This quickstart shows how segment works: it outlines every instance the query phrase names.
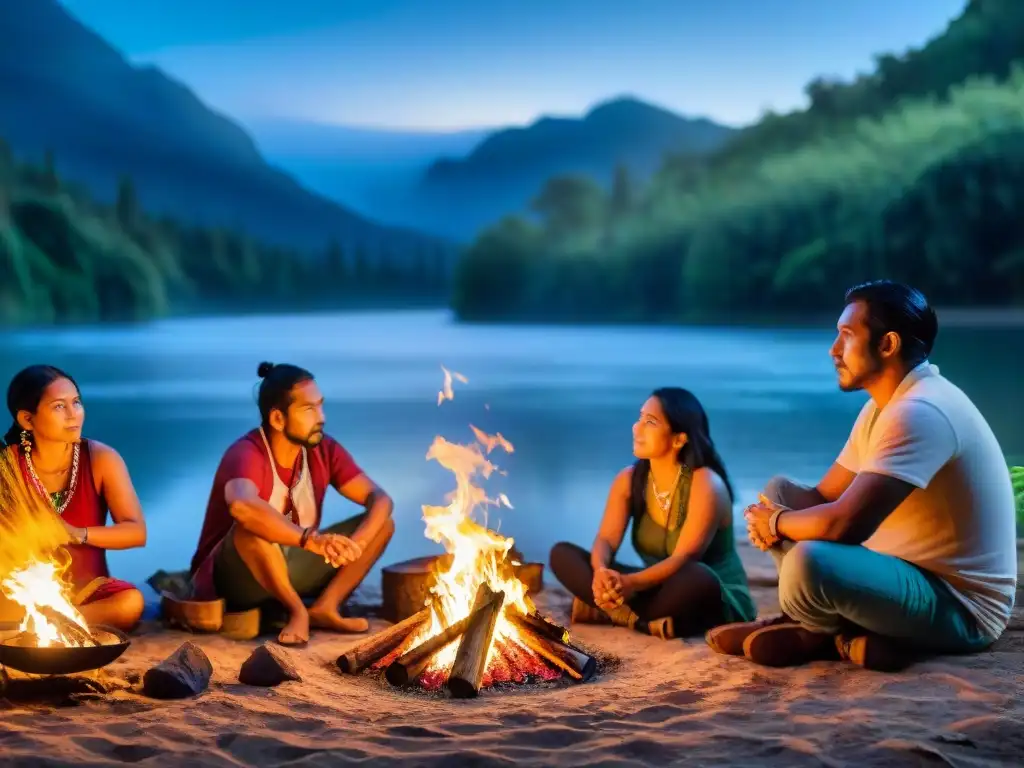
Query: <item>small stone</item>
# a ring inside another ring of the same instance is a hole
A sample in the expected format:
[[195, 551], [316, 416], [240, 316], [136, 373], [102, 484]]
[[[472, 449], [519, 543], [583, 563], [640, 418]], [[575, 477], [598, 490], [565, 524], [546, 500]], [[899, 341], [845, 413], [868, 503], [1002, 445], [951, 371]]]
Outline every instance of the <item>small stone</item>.
[[150, 697], [160, 699], [178, 699], [196, 695], [207, 688], [212, 674], [212, 664], [204, 652], [192, 642], [184, 642], [173, 654], [156, 666], [148, 670], [143, 677], [143, 693]]
[[255, 649], [250, 656], [241, 666], [238, 679], [241, 683], [254, 686], [271, 687], [286, 681], [301, 681], [301, 678], [289, 655], [281, 648], [265, 643]]

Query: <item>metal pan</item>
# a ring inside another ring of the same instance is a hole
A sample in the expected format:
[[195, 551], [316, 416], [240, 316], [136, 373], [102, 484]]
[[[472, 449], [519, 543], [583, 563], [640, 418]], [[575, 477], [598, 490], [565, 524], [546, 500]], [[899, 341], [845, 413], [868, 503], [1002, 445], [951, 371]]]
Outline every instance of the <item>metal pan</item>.
[[93, 638], [103, 644], [93, 647], [28, 647], [9, 644], [19, 633], [18, 625], [0, 623], [0, 664], [25, 673], [40, 675], [65, 675], [89, 671], [106, 666], [121, 656], [130, 645], [130, 641], [122, 632], [109, 626], [99, 625], [89, 628]]

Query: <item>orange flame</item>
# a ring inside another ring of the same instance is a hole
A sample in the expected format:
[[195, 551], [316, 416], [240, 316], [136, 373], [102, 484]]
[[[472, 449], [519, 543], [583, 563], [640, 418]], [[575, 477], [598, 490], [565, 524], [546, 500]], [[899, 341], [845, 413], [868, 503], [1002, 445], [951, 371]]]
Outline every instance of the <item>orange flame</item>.
[[68, 543], [68, 535], [53, 509], [25, 483], [17, 464], [17, 454], [11, 448], [0, 451], [0, 591], [23, 608], [26, 613], [19, 629], [34, 636], [36, 646], [43, 647], [58, 645], [73, 646], [79, 644], [64, 634], [39, 611], [47, 608], [66, 617], [84, 629], [88, 625], [68, 599], [68, 587], [63, 577], [70, 560], [62, 546]]
[[69, 647], [80, 647], [84, 644], [65, 634], [40, 612], [39, 608], [48, 608], [62, 615], [83, 629], [87, 627], [86, 621], [67, 598], [65, 585], [61, 578], [61, 571], [55, 563], [38, 561], [12, 574], [0, 584], [7, 595], [25, 609], [25, 616], [20, 627], [21, 631], [34, 635], [36, 647], [64, 646]]
[[441, 390], [438, 394], [438, 407], [446, 400], [454, 400], [453, 378], [462, 383], [468, 383], [468, 379], [460, 373], [456, 373], [451, 372], [442, 365], [442, 370], [444, 373], [444, 382]]
[[[471, 425], [476, 441], [466, 445], [452, 443], [439, 436], [435, 438], [426, 455], [427, 460], [434, 460], [455, 475], [456, 489], [447, 496], [447, 506], [422, 506], [426, 537], [443, 545], [451, 560], [447, 569], [437, 573], [432, 602], [434, 608], [430, 624], [418, 633], [417, 643], [441, 632], [448, 626], [469, 614], [480, 584], [485, 583], [496, 592], [505, 592], [504, 608], [529, 613], [535, 608], [526, 593], [526, 587], [516, 576], [508, 556], [514, 542], [474, 519], [474, 514], [491, 506], [513, 507], [504, 493], [492, 499], [475, 482], [479, 477], [485, 480], [500, 469], [487, 457], [497, 448], [511, 454], [515, 448], [502, 434], [490, 435]], [[524, 668], [543, 669], [544, 665], [517, 640], [518, 632], [502, 613], [498, 619], [488, 654], [486, 679], [512, 679]], [[437, 679], [447, 674], [455, 658], [459, 643], [454, 642], [434, 656], [425, 678]], [[442, 367], [446, 377], [437, 404], [453, 399], [452, 379], [465, 382], [465, 378]], [[530, 665], [521, 663], [525, 657], [533, 657]]]

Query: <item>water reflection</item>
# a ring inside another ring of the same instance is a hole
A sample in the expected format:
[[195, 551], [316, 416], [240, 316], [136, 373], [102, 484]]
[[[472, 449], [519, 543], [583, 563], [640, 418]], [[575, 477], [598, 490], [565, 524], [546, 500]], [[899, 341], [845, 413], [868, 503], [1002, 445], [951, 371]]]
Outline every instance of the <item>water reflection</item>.
[[[0, 334], [0, 373], [6, 381], [20, 366], [44, 361], [69, 369], [81, 383], [88, 410], [87, 434], [117, 447], [127, 459], [150, 522], [150, 543], [145, 552], [111, 553], [111, 565], [126, 577], [142, 580], [158, 567], [185, 567], [193, 550], [214, 469], [225, 447], [256, 422], [255, 369], [260, 360], [292, 362], [312, 369], [328, 399], [328, 429], [349, 448], [366, 471], [391, 491], [397, 501], [398, 531], [387, 561], [438, 551], [424, 536], [419, 505], [441, 502], [453, 479], [424, 455], [436, 433], [458, 442], [471, 439], [468, 424], [503, 433], [516, 445], [515, 454], [497, 456], [508, 476], [496, 478], [492, 490], [506, 492], [516, 509], [503, 511], [499, 530], [514, 537], [529, 559], [543, 559], [554, 540], [591, 543], [613, 474], [631, 460], [630, 427], [640, 405], [654, 386], [682, 384], [704, 401], [715, 437], [743, 503], [749, 501], [767, 478], [781, 470], [813, 483], [835, 458], [865, 397], [838, 393], [827, 352], [832, 330], [502, 327], [454, 325], [445, 312], [398, 312], [337, 315], [172, 320], [143, 326], [52, 329]], [[1008, 454], [1024, 462], [1024, 424], [1014, 400], [1024, 368], [1024, 332], [958, 328], [941, 331], [934, 358], [942, 370], [980, 404]], [[456, 400], [436, 407], [442, 364], [469, 377], [469, 384], [456, 386]], [[326, 515], [349, 514], [347, 504], [330, 494]]]

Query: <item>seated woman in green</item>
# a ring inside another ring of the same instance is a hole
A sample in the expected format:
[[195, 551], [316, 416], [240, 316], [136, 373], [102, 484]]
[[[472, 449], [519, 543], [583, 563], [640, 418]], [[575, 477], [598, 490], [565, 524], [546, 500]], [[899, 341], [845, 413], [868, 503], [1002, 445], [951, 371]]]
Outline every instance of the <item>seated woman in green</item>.
[[[656, 390], [644, 404], [633, 430], [633, 451], [637, 461], [619, 473], [612, 484], [601, 525], [591, 552], [565, 541], [554, 546], [550, 556], [551, 570], [574, 595], [572, 622], [614, 623], [664, 637], [697, 635], [724, 623], [753, 620], [756, 614], [744, 570], [736, 549], [732, 518], [733, 494], [724, 466], [710, 438], [707, 415], [697, 398], [685, 389], [671, 387]], [[622, 565], [613, 559], [632, 520], [632, 543], [645, 564], [643, 569]]]

